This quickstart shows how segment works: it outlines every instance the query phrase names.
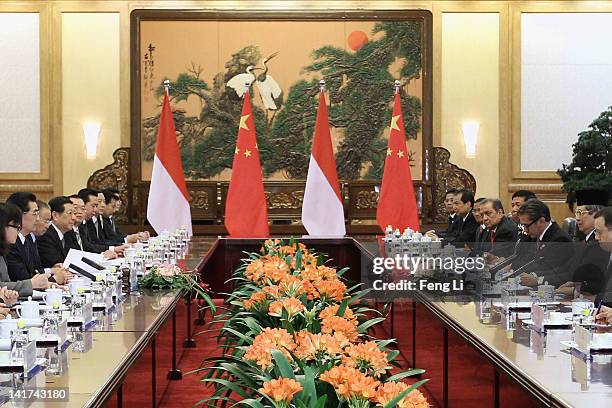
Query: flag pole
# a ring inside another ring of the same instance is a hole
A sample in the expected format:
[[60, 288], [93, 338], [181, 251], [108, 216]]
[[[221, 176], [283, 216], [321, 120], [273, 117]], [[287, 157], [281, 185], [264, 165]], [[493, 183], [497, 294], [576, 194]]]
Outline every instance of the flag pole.
[[400, 90], [401, 84], [402, 83], [398, 80], [395, 80], [394, 83], [394, 89], [396, 94], [398, 94]]
[[245, 91], [242, 96], [244, 99], [245, 94], [249, 92], [250, 87], [251, 83], [249, 81], [245, 81]]
[[169, 95], [170, 81], [167, 79], [163, 81], [163, 85], [166, 93], [169, 97]]
[[319, 82], [320, 93], [321, 92], [325, 92], [325, 84], [326, 84], [324, 79], [321, 79]]

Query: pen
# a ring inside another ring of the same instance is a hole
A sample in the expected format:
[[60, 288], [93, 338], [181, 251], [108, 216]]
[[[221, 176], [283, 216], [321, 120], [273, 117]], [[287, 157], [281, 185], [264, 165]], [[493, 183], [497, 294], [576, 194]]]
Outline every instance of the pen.
[[600, 313], [603, 301], [604, 300], [600, 300], [600, 301], [596, 310], [593, 316], [595, 317]]

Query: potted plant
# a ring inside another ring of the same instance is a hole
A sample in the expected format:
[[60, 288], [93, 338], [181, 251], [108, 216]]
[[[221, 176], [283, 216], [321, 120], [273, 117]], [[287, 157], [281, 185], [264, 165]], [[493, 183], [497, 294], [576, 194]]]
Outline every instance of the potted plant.
[[571, 164], [563, 164], [561, 169], [557, 171], [563, 182], [563, 190], [568, 193], [568, 202], [571, 209], [575, 200], [575, 191], [580, 190], [594, 189], [612, 191], [612, 105], [597, 117], [589, 126], [587, 130], [579, 133], [577, 142], [573, 144], [573, 155]]

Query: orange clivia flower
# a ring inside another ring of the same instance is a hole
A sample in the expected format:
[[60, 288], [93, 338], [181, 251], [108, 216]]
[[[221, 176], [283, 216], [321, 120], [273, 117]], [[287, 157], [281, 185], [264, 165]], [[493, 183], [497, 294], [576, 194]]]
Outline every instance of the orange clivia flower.
[[[408, 385], [402, 382], [394, 382], [390, 381], [379, 386], [377, 390], [377, 394], [376, 398], [377, 406], [383, 407], [387, 404], [399, 394], [408, 388]], [[425, 397], [419, 390], [416, 389], [411, 391], [408, 395], [401, 399], [396, 406], [400, 408], [429, 408], [430, 406]]]
[[264, 303], [267, 298], [266, 293], [264, 292], [254, 292], [249, 299], [248, 299], [244, 301], [244, 305], [247, 310], [252, 310], [255, 306]]
[[275, 301], [271, 303], [268, 312], [269, 315], [278, 317], [282, 316], [282, 309], [286, 310], [290, 318], [301, 312], [305, 309], [301, 301], [295, 298], [291, 297], [280, 300]]
[[265, 328], [262, 332], [255, 337], [252, 344], [247, 349], [244, 358], [249, 361], [253, 361], [258, 365], [264, 369], [268, 367], [272, 364], [272, 359], [271, 350], [280, 350], [288, 359], [292, 359], [289, 351], [294, 351], [296, 346], [292, 335], [284, 329], [279, 329]]
[[276, 284], [282, 280], [288, 275], [289, 271], [289, 266], [284, 259], [276, 256], [270, 256], [265, 259], [263, 267], [263, 277], [265, 281], [269, 281]]
[[338, 302], [342, 301], [347, 290], [346, 285], [338, 279], [334, 279], [330, 280], [320, 280], [314, 283], [315, 288], [319, 292], [321, 299], [338, 301]]
[[[325, 319], [333, 316], [337, 316], [340, 306], [339, 304], [333, 304], [335, 305], [330, 305], [325, 308], [320, 312], [319, 317], [321, 319]], [[356, 320], [356, 318], [353, 313], [353, 312], [350, 308], [346, 307], [342, 317], [348, 320]]]
[[293, 379], [285, 378], [280, 378], [264, 382], [263, 387], [259, 389], [259, 392], [266, 395], [272, 399], [272, 400], [285, 406], [291, 402], [295, 394], [302, 390], [300, 383]]
[[264, 269], [263, 271], [264, 263], [264, 258], [261, 258], [254, 260], [247, 265], [244, 274], [247, 279], [256, 283], [260, 282], [264, 274]]
[[263, 292], [264, 292], [271, 297], [275, 299], [280, 299], [281, 295], [280, 289], [278, 285], [269, 285], [262, 288]]
[[297, 346], [295, 352], [296, 356], [303, 360], [307, 360], [318, 359], [322, 354], [326, 354], [330, 356], [335, 356], [343, 353], [343, 347], [349, 344], [348, 340], [344, 337], [339, 335], [321, 334], [323, 333], [314, 334], [302, 329], [296, 336], [296, 340]]
[[342, 363], [347, 366], [359, 369], [369, 375], [371, 375], [377, 378], [382, 374], [383, 374], [391, 367], [388, 367], [387, 354], [378, 348], [377, 343], [370, 341], [363, 343], [350, 345], [345, 350], [346, 356], [342, 358]]
[[284, 295], [292, 297], [298, 297], [307, 292], [307, 289], [305, 285], [305, 281], [298, 277], [293, 275], [287, 275], [278, 285], [279, 289]]
[[340, 398], [347, 400], [354, 400], [354, 399], [370, 401], [374, 401], [377, 396], [377, 388], [380, 384], [380, 382], [371, 377], [367, 376], [355, 368], [341, 365], [332, 368], [320, 375], [320, 379], [331, 384]]
[[357, 325], [357, 320], [348, 320], [344, 318], [337, 316], [332, 316], [321, 320], [321, 332], [325, 334], [340, 334], [346, 337], [350, 341], [354, 341], [358, 338]]
[[322, 265], [317, 267], [317, 270], [319, 275], [319, 279], [324, 280], [336, 280], [338, 276], [337, 277], [337, 273], [336, 269]]

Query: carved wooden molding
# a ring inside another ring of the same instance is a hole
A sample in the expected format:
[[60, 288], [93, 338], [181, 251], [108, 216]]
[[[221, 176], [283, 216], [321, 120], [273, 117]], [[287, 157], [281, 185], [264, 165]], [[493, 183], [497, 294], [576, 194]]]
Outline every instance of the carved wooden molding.
[[114, 162], [95, 172], [89, 177], [87, 184], [88, 188], [100, 190], [107, 188], [113, 188], [118, 190], [123, 205], [121, 206], [116, 218], [119, 223], [127, 223], [130, 221], [127, 215], [133, 199], [129, 193], [129, 167], [130, 147], [117, 148], [113, 154]]
[[434, 168], [433, 199], [434, 216], [433, 223], [445, 223], [449, 215], [444, 206], [445, 191], [452, 188], [472, 190], [476, 194], [476, 182], [473, 176], [467, 171], [450, 162], [450, 153], [446, 148], [440, 147], [434, 147]]

